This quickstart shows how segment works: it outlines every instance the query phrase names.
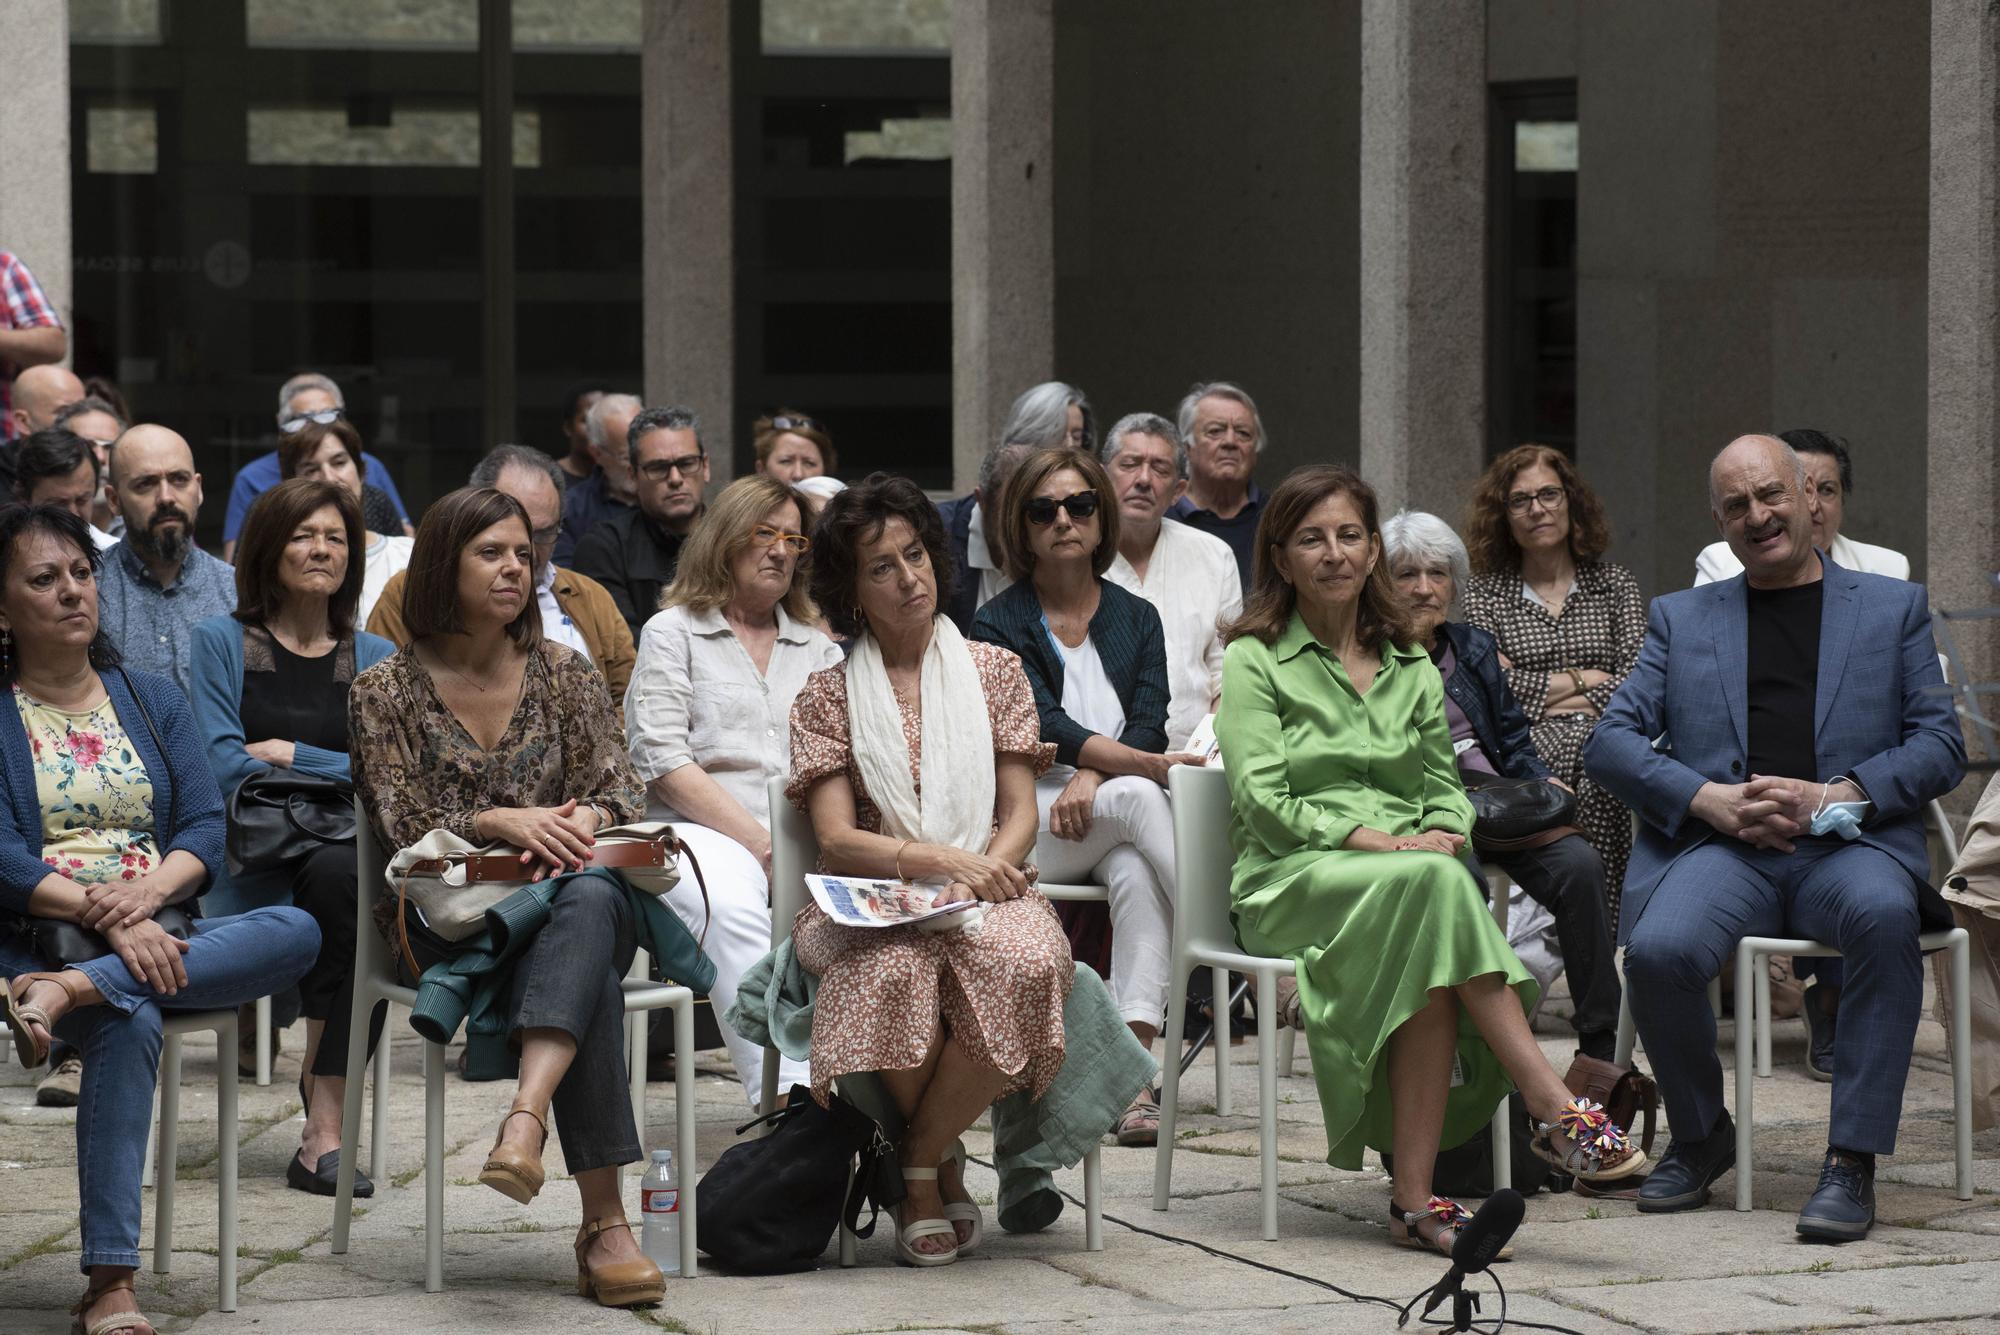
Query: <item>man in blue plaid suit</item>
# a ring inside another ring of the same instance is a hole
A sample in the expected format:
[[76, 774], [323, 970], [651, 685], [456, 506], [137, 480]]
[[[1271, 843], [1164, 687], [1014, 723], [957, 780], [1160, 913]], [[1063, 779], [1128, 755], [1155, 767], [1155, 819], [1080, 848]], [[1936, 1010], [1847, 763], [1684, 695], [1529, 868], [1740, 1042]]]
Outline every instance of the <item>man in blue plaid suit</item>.
[[1811, 546], [1812, 497], [1797, 457], [1781, 440], [1760, 434], [1731, 442], [1710, 467], [1711, 509], [1744, 574], [1653, 600], [1642, 655], [1585, 747], [1586, 772], [1642, 818], [1626, 878], [1620, 926], [1630, 1006], [1665, 1097], [1673, 1143], [1638, 1195], [1644, 1213], [1699, 1208], [1734, 1161], [1735, 1128], [1723, 1103], [1715, 1024], [1704, 994], [1745, 935], [1807, 936], [1839, 947], [1847, 966], [1826, 1158], [1818, 1187], [1797, 1220], [1800, 1235], [1830, 1242], [1864, 1237], [1874, 1220], [1874, 1156], [1893, 1152], [1922, 992], [1919, 930], [1949, 925], [1930, 880], [1921, 812], [1964, 776], [1964, 743], [1939, 670], [1922, 586], [1843, 569]]

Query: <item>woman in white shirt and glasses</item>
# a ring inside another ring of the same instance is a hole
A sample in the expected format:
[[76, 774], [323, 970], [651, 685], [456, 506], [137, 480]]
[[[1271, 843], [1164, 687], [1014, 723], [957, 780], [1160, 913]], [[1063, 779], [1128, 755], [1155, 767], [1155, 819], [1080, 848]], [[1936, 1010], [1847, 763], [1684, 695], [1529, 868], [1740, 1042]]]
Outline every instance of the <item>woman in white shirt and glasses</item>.
[[[707, 923], [700, 895], [670, 895], [667, 901], [699, 937], [717, 970], [711, 997], [718, 1018], [731, 1006], [741, 975], [770, 949], [768, 780], [789, 770], [789, 711], [810, 673], [841, 662], [841, 652], [823, 632], [797, 567], [811, 545], [803, 530], [801, 504], [793, 490], [773, 475], [754, 474], [732, 483], [715, 498], [683, 547], [674, 582], [662, 593], [662, 609], [643, 626], [625, 708], [629, 751], [649, 794], [649, 819], [669, 819], [698, 862], [710, 896]], [[753, 1104], [760, 1092], [763, 1050], [723, 1027], [731, 1056]], [[805, 1067], [787, 1060], [781, 1068], [780, 1089], [806, 1081]]]

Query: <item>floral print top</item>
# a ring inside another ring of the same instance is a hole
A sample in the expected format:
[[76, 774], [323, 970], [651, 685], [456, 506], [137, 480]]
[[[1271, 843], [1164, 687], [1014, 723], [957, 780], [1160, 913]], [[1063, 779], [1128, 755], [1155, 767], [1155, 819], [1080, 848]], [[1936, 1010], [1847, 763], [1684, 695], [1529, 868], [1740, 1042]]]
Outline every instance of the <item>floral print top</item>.
[[34, 699], [15, 685], [12, 693], [29, 741], [43, 823], [42, 861], [69, 879], [85, 885], [134, 880], [156, 868], [160, 859], [153, 810], [154, 788], [146, 766], [124, 730], [109, 699], [86, 711], [64, 711]]

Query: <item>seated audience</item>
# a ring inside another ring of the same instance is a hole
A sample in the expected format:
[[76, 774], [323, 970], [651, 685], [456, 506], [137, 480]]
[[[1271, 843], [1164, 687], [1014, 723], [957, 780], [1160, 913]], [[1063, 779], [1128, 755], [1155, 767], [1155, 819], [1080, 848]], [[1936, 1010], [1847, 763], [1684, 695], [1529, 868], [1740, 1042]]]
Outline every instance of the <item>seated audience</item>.
[[[632, 1111], [625, 1059], [622, 981], [636, 954], [639, 926], [624, 885], [613, 872], [588, 867], [595, 830], [639, 818], [644, 800], [601, 677], [573, 651], [544, 641], [531, 584], [534, 561], [530, 522], [519, 502], [496, 490], [468, 488], [448, 494], [427, 510], [418, 534], [404, 607], [414, 642], [356, 678], [349, 692], [356, 789], [383, 850], [405, 849], [439, 828], [477, 845], [492, 841], [518, 848], [536, 877], [566, 877], [543, 925], [512, 964], [509, 1045], [519, 1052], [519, 1082], [479, 1180], [524, 1205], [540, 1192], [550, 1108], [585, 1215], [575, 1243], [579, 1291], [608, 1307], [659, 1301], [665, 1291], [659, 1270], [639, 1249], [624, 1215], [619, 1169], [644, 1157]], [[397, 924], [392, 901], [384, 899], [377, 922], [392, 940], [406, 935], [418, 969], [458, 953], [412, 913]]]
[[202, 482], [185, 439], [163, 426], [141, 424], [126, 430], [113, 453], [109, 495], [125, 520], [125, 537], [107, 551], [98, 589], [103, 630], [128, 665], [171, 676], [184, 694], [190, 694], [189, 657], [192, 627], [201, 620], [235, 609], [235, 571], [194, 544], [193, 532], [203, 497]]
[[966, 1187], [960, 1135], [1001, 1095], [1020, 1090], [1039, 1100], [1062, 1067], [1065, 1049], [1063, 1005], [1074, 979], [1068, 944], [1052, 910], [1024, 872], [1036, 840], [1035, 774], [1049, 764], [1030, 688], [1013, 653], [964, 640], [939, 608], [953, 577], [943, 528], [933, 503], [909, 480], [878, 473], [832, 498], [816, 529], [811, 593], [837, 633], [854, 641], [847, 660], [814, 673], [793, 704], [790, 799], [810, 815], [826, 872], [944, 883], [940, 900], [984, 905], [978, 930], [861, 929], [835, 924], [810, 902], [799, 912], [793, 937], [799, 966], [820, 979], [812, 1024], [811, 1091], [823, 1103], [834, 1080], [853, 1072], [877, 1072], [909, 1126], [899, 1149], [908, 1196], [898, 1209], [897, 1253], [913, 1266], [948, 1264], [980, 1243], [984, 1222]]
[[1874, 1221], [1875, 1156], [1893, 1152], [1923, 993], [1919, 932], [1952, 925], [1930, 879], [1923, 820], [1924, 804], [1956, 788], [1966, 769], [1964, 742], [1938, 664], [1924, 587], [1843, 568], [1814, 549], [1804, 461], [1780, 439], [1751, 435], [1732, 442], [1713, 461], [1708, 481], [1713, 516], [1745, 575], [1653, 600], [1641, 657], [1585, 747], [1589, 774], [1641, 815], [1620, 925], [1631, 1009], [1665, 1100], [1673, 1143], [1637, 1197], [1643, 1213], [1699, 1208], [1735, 1159], [1735, 1128], [1726, 1108], [1707, 985], [1727, 967], [1744, 935], [1814, 938], [1838, 947], [1847, 966], [1824, 1169], [1795, 1226], [1803, 1238], [1835, 1242], [1865, 1237]]
[[[650, 795], [648, 818], [671, 821], [705, 874], [710, 906], [688, 895], [668, 898], [717, 966], [711, 995], [718, 1016], [733, 1004], [739, 979], [771, 946], [768, 781], [788, 772], [790, 707], [811, 672], [840, 663], [839, 649], [811, 623], [817, 618], [797, 569], [811, 545], [803, 532], [800, 504], [788, 487], [770, 475], [751, 475], [726, 487], [688, 541], [662, 609], [645, 624], [626, 702], [626, 732], [632, 760]], [[764, 1051], [723, 1026], [732, 1059], [753, 1103], [760, 1095]], [[805, 1069], [787, 1061], [781, 1066], [780, 1090], [804, 1080]]]
[[1233, 807], [1230, 836], [1237, 855], [1230, 895], [1238, 939], [1248, 952], [1291, 958], [1333, 1166], [1358, 1170], [1365, 1146], [1394, 1152], [1390, 1240], [1449, 1253], [1469, 1215], [1455, 1202], [1431, 1194], [1437, 1148], [1478, 1135], [1513, 1084], [1523, 1093], [1535, 1153], [1588, 1182], [1622, 1178], [1640, 1170], [1646, 1158], [1594, 1103], [1574, 1101], [1535, 1040], [1525, 1017], [1538, 989], [1488, 914], [1482, 880], [1461, 860], [1473, 816], [1456, 774], [1441, 682], [1383, 565], [1374, 492], [1343, 466], [1298, 468], [1269, 495], [1260, 524], [1256, 571], [1243, 616], [1229, 628], [1219, 732]]
[[791, 409], [780, 409], [776, 414], [757, 419], [752, 426], [757, 472], [770, 474], [786, 484], [796, 484], [805, 479], [831, 474], [838, 465], [831, 437], [820, 423]]
[[[68, 510], [89, 524], [94, 502], [101, 488], [97, 457], [89, 443], [62, 427], [53, 427], [32, 433], [14, 443], [15, 474], [14, 499], [28, 505], [49, 504]], [[117, 539], [91, 525], [90, 532], [94, 544], [100, 551], [115, 544]]]
[[[1417, 640], [1436, 663], [1444, 684], [1444, 707], [1460, 779], [1469, 788], [1496, 778], [1542, 780], [1563, 786], [1535, 752], [1529, 725], [1507, 685], [1493, 637], [1470, 624], [1448, 620], [1469, 574], [1469, 560], [1462, 541], [1444, 520], [1428, 513], [1403, 511], [1383, 524], [1384, 559], [1397, 589], [1409, 607]], [[1579, 832], [1565, 826], [1561, 835], [1535, 848], [1484, 854], [1553, 915], [1574, 1010], [1571, 1021], [1581, 1054], [1606, 1063], [1613, 1058], [1620, 999], [1601, 860]]]
[[585, 413], [586, 440], [597, 471], [563, 490], [561, 527], [554, 549], [554, 559], [559, 565], [572, 567], [575, 548], [584, 536], [604, 520], [631, 511], [638, 500], [628, 444], [628, 428], [643, 406], [638, 397], [623, 393], [604, 393]]
[[964, 637], [971, 635], [975, 613], [1009, 584], [999, 549], [999, 501], [1014, 471], [1035, 447], [1024, 443], [1000, 441], [983, 456], [972, 493], [943, 503], [938, 508], [947, 536], [957, 578], [944, 610]]
[[635, 643], [646, 621], [659, 609], [661, 591], [672, 581], [683, 544], [703, 512], [703, 495], [710, 471], [695, 412], [682, 406], [648, 408], [633, 418], [628, 429], [630, 471], [636, 479], [636, 508], [624, 509], [594, 527], [577, 542], [574, 557], [576, 569], [605, 586], [625, 620]]
[[352, 555], [363, 572], [356, 624], [365, 625], [390, 578], [408, 565], [414, 539], [380, 527], [379, 517], [369, 516], [365, 498], [371, 489], [364, 484], [367, 468], [358, 430], [343, 417], [325, 425], [312, 422], [281, 440], [279, 453], [282, 477], [330, 481], [356, 498], [364, 524], [364, 545]]
[[55, 425], [66, 428], [83, 439], [92, 449], [98, 465], [99, 486], [87, 517], [94, 527], [115, 539], [122, 536], [123, 523], [106, 495], [111, 449], [126, 427], [126, 419], [119, 413], [110, 400], [91, 394], [58, 410]]
[[[555, 462], [539, 451], [512, 444], [494, 447], [473, 469], [467, 484], [473, 488], [493, 488], [519, 501], [533, 526], [535, 595], [541, 611], [543, 638], [576, 651], [601, 672], [614, 702], [622, 704], [632, 674], [634, 655], [632, 635], [610, 596], [595, 580], [556, 566], [551, 558], [562, 511], [562, 472]], [[403, 608], [407, 571], [391, 576], [367, 623], [368, 630], [402, 648], [411, 643]]]
[[[1176, 893], [1172, 816], [1163, 787], [1169, 767], [1192, 758], [1166, 754], [1167, 672], [1160, 617], [1147, 602], [1102, 578], [1118, 548], [1119, 516], [1110, 480], [1095, 459], [1076, 450], [1037, 450], [1015, 473], [1004, 497], [1004, 542], [1015, 583], [978, 612], [974, 637], [1018, 654], [1033, 692], [1042, 741], [1056, 745], [1056, 762], [1035, 784], [1040, 831], [1033, 852], [1040, 872], [1059, 883], [1094, 878], [1107, 887], [1112, 934], [1110, 987], [1121, 1014], [1141, 1044], [1149, 1048], [1163, 1021], [1170, 982], [1172, 919]], [[1121, 1145], [1155, 1144], [1159, 1114], [1154, 1092], [1140, 1092], [1116, 1129]]]
[[1522, 445], [1495, 460], [1482, 477], [1469, 507], [1466, 528], [1472, 575], [1462, 593], [1465, 621], [1495, 637], [1509, 688], [1528, 719], [1535, 753], [1578, 797], [1576, 823], [1603, 861], [1611, 921], [1615, 923], [1632, 833], [1631, 815], [1622, 803], [1583, 773], [1582, 749], [1615, 691], [1636, 662], [1645, 628], [1645, 609], [1636, 580], [1626, 568], [1603, 559], [1611, 531], [1603, 506], [1564, 454], [1544, 445]]
[[1190, 463], [1187, 492], [1169, 509], [1168, 516], [1225, 542], [1236, 556], [1240, 584], [1246, 589], [1251, 582], [1255, 541], [1265, 496], [1254, 480], [1255, 466], [1266, 435], [1257, 406], [1246, 391], [1227, 381], [1196, 383], [1182, 399], [1177, 410], [1177, 432]]
[[[347, 417], [343, 394], [332, 379], [316, 373], [304, 373], [293, 377], [280, 388], [276, 418], [280, 439], [311, 424], [325, 426]], [[255, 497], [284, 479], [279, 454], [276, 450], [252, 460], [235, 474], [225, 514], [223, 560], [231, 561], [242, 524]], [[368, 522], [379, 531], [407, 536], [414, 531], [388, 465], [374, 455], [364, 454], [361, 458], [370, 484], [383, 492], [394, 514], [375, 514]], [[364, 516], [374, 513], [364, 501]]]
[[1169, 696], [1166, 729], [1168, 750], [1185, 750], [1191, 735], [1216, 706], [1221, 686], [1223, 647], [1218, 628], [1241, 613], [1241, 586], [1234, 556], [1226, 542], [1164, 516], [1186, 491], [1189, 461], [1172, 425], [1156, 415], [1140, 413], [1121, 418], [1106, 435], [1101, 458], [1119, 498], [1118, 551], [1103, 578], [1144, 598], [1160, 616], [1164, 633]]
[[600, 382], [586, 381], [573, 386], [564, 395], [561, 414], [564, 450], [554, 456], [568, 483], [581, 483], [597, 473], [597, 465], [591, 452], [586, 421], [588, 413], [611, 387]]
[[[260, 495], [245, 520], [236, 561], [237, 608], [195, 626], [191, 651], [192, 705], [214, 777], [227, 799], [251, 778], [279, 770], [346, 783], [350, 776], [347, 696], [354, 677], [395, 651], [389, 642], [354, 629], [363, 578], [353, 557], [364, 536], [352, 490], [333, 482], [293, 478]], [[227, 915], [270, 904], [293, 904], [309, 913], [320, 929], [320, 955], [299, 983], [300, 1011], [308, 1021], [300, 1090], [305, 1119], [300, 1150], [286, 1165], [288, 1186], [328, 1197], [335, 1192], [352, 996], [357, 868], [352, 840], [322, 844], [297, 862], [220, 871], [202, 902], [206, 914]], [[372, 1186], [357, 1167], [356, 1196], [372, 1195]]]
[[[1907, 580], [1911, 571], [1908, 557], [1892, 549], [1861, 543], [1842, 534], [1845, 504], [1853, 492], [1853, 466], [1848, 448], [1843, 438], [1811, 428], [1799, 428], [1778, 433], [1778, 438], [1794, 449], [1805, 468], [1812, 509], [1812, 544], [1844, 569]], [[1732, 577], [1744, 569], [1726, 541], [1718, 541], [1703, 549], [1697, 559], [1694, 585], [1698, 586]]]
[[[139, 1315], [131, 1280], [140, 1260], [141, 1190], [164, 1013], [230, 1008], [290, 986], [310, 966], [320, 942], [312, 920], [298, 909], [272, 908], [196, 921], [187, 940], [175, 939], [157, 918], [163, 908], [188, 904], [222, 866], [224, 835], [221, 797], [203, 759], [200, 729], [172, 680], [143, 670], [127, 672], [98, 626], [95, 576], [102, 561], [82, 520], [64, 508], [15, 506], [0, 512], [0, 677], [11, 702], [0, 714], [0, 810], [0, 962], [6, 1022], [23, 1066], [39, 1067], [58, 1038], [84, 1054], [76, 1134], [85, 1293], [74, 1308], [76, 1330], [151, 1335], [153, 1327]], [[28, 916], [76, 924], [103, 953], [64, 965], [41, 952], [27, 926]]]

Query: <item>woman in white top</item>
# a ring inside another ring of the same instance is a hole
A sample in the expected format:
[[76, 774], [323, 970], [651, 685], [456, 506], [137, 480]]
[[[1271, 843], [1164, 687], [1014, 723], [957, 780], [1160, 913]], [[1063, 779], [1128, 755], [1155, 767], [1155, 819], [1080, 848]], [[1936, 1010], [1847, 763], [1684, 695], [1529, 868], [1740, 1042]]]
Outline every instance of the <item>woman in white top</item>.
[[[1843, 568], [1905, 580], [1910, 578], [1910, 562], [1901, 552], [1852, 540], [1841, 533], [1845, 501], [1853, 489], [1852, 463], [1846, 445], [1840, 438], [1808, 427], [1783, 431], [1778, 437], [1793, 448], [1807, 472], [1807, 496], [1813, 507], [1813, 545]], [[1698, 586], [1734, 577], [1744, 569], [1725, 542], [1715, 542], [1698, 554], [1694, 584]]]
[[307, 422], [299, 431], [282, 436], [279, 451], [281, 478], [299, 477], [330, 482], [347, 489], [361, 506], [367, 526], [363, 555], [363, 585], [354, 625], [365, 626], [390, 577], [407, 568], [415, 540], [399, 531], [386, 532], [382, 529], [399, 523], [392, 509], [383, 510], [384, 494], [365, 485], [366, 466], [362, 440], [357, 430], [343, 415], [330, 423]]
[[[794, 699], [812, 672], [841, 662], [840, 650], [814, 624], [818, 619], [796, 567], [811, 544], [802, 531], [800, 500], [783, 481], [755, 473], [731, 484], [714, 499], [682, 549], [675, 579], [662, 595], [662, 609], [643, 626], [625, 705], [628, 748], [649, 795], [649, 819], [669, 819], [696, 859], [706, 883], [712, 920], [705, 921], [700, 895], [676, 893], [666, 900], [703, 942], [717, 970], [711, 997], [718, 1017], [729, 1009], [741, 976], [770, 948], [768, 780], [789, 772], [789, 717]], [[753, 1104], [761, 1091], [762, 1050], [723, 1027], [731, 1056]], [[805, 1066], [787, 1061], [781, 1069], [780, 1089], [806, 1081]]]
[[[1150, 1045], [1160, 1029], [1167, 1002], [1176, 882], [1171, 813], [1163, 784], [1173, 763], [1200, 763], [1196, 757], [1166, 754], [1167, 675], [1162, 621], [1149, 602], [1102, 578], [1118, 551], [1119, 509], [1111, 480], [1093, 456], [1071, 449], [1043, 449], [1030, 456], [1010, 479], [1002, 499], [1003, 548], [1014, 583], [976, 613], [973, 637], [1013, 650], [1022, 660], [1040, 715], [1042, 740], [1057, 745], [1057, 763], [1036, 783], [1042, 829], [1033, 852], [1040, 876], [1051, 883], [1090, 879], [1106, 885], [1111, 919], [1110, 988], [1123, 1017], [1141, 1043]], [[1157, 1137], [1158, 1104], [1143, 1090], [1117, 1126], [1120, 1145], [1151, 1145]]]

